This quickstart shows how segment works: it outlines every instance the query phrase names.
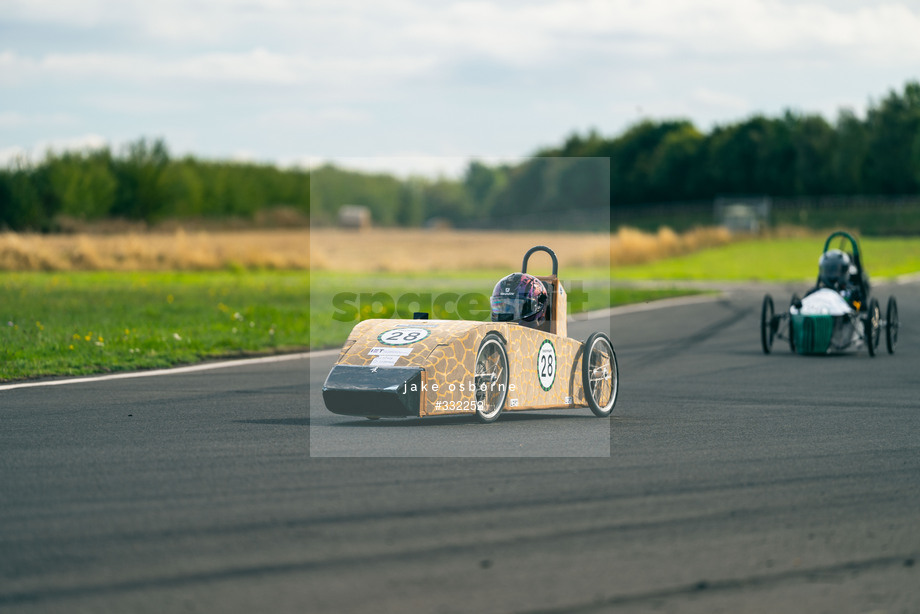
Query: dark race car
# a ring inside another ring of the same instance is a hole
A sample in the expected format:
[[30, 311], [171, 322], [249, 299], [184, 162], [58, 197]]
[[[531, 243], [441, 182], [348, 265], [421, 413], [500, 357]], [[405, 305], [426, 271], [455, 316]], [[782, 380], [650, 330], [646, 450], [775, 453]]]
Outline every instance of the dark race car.
[[[889, 297], [884, 319], [877, 300], [870, 295], [869, 277], [863, 267], [857, 240], [845, 231], [833, 232], [827, 239], [819, 263], [819, 274], [815, 285], [801, 298], [794, 294], [787, 313], [776, 314], [772, 297], [768, 294], [764, 296], [761, 315], [761, 340], [764, 353], [771, 353], [774, 338], [787, 339], [791, 350], [800, 354], [823, 354], [867, 347], [870, 356], [875, 356], [884, 329], [888, 353], [893, 353], [897, 342], [899, 325], [897, 303], [894, 297]], [[839, 246], [831, 247], [836, 239]]]

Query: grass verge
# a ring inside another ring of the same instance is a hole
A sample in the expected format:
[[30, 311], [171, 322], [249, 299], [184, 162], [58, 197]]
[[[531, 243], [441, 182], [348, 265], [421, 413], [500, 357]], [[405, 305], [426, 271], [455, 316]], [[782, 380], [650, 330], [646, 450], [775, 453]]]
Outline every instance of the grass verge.
[[[213, 358], [232, 357], [339, 346], [356, 322], [336, 318], [335, 294], [353, 291], [356, 305], [361, 305], [361, 293], [382, 293], [398, 298], [411, 293], [432, 295], [433, 300], [444, 295], [481, 293], [485, 297], [484, 314], [488, 314], [487, 298], [499, 273], [437, 275], [355, 274], [315, 273], [312, 280], [306, 271], [263, 271], [255, 272], [133, 272], [1, 273], [0, 283], [0, 381], [50, 376], [75, 375], [168, 367]], [[595, 273], [594, 278], [581, 284], [583, 310], [686, 294], [679, 290], [607, 290]], [[454, 312], [454, 304], [447, 300], [445, 309]], [[362, 317], [381, 315], [364, 311]]]
[[[47, 376], [73, 375], [164, 367], [218, 358], [339, 346], [359, 317], [385, 316], [388, 307], [432, 312], [432, 316], [457, 317], [457, 301], [472, 294], [467, 315], [485, 319], [492, 286], [508, 269], [475, 272], [358, 273], [283, 271], [0, 273], [0, 381]], [[809, 282], [814, 279], [823, 239], [811, 237], [738, 242], [644, 265], [615, 267], [609, 271], [612, 280], [740, 280]], [[570, 313], [693, 293], [682, 289], [609, 288], [607, 268], [568, 268], [562, 269], [570, 301]], [[916, 239], [866, 239], [861, 241], [864, 264], [874, 279], [920, 271], [920, 242]]]
[[[817, 274], [818, 262], [825, 240], [820, 237], [806, 237], [745, 241], [703, 250], [687, 255], [635, 266], [614, 267], [610, 272], [614, 280], [713, 280], [746, 281], [813, 281]], [[859, 241], [863, 265], [873, 279], [891, 277], [920, 271], [920, 238], [865, 238]]]
[[[489, 298], [496, 281], [506, 275], [508, 271], [481, 271], [474, 274], [448, 273], [379, 274], [335, 273], [322, 271], [313, 273], [311, 311], [311, 345], [316, 348], [340, 345], [358, 320], [379, 317], [411, 317], [415, 311], [428, 312], [431, 318], [442, 319], [488, 320], [490, 316]], [[614, 306], [698, 293], [694, 290], [674, 288], [656, 289], [609, 287], [608, 268], [574, 269], [572, 276], [563, 278], [563, 284], [568, 292], [568, 314]]]
[[307, 317], [309, 278], [306, 272], [286, 273], [279, 272], [261, 273], [78, 272], [62, 274], [38, 273], [7, 273], [0, 276], [0, 381], [51, 375], [74, 375], [171, 366], [219, 356], [237, 356], [302, 348], [308, 345]]

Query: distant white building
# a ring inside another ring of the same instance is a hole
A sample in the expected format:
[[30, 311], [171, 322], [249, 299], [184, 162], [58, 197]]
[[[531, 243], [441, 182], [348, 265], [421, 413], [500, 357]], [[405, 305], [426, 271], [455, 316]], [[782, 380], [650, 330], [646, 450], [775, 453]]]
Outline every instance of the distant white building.
[[338, 223], [340, 227], [358, 229], [369, 228], [371, 225], [371, 212], [366, 206], [356, 205], [342, 205], [338, 211]]
[[771, 198], [763, 196], [758, 197], [718, 197], [714, 203], [714, 214], [716, 223], [734, 232], [756, 233], [767, 224], [771, 205]]

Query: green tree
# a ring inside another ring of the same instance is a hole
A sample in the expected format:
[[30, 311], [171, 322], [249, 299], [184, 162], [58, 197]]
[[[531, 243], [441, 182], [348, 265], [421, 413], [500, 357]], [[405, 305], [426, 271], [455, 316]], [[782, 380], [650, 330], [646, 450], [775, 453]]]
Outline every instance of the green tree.
[[788, 113], [783, 121], [789, 126], [793, 144], [795, 160], [793, 194], [798, 195], [817, 196], [834, 192], [834, 175], [832, 163], [833, 154], [836, 148], [836, 135], [832, 126], [818, 115], [799, 116]]
[[470, 198], [460, 182], [444, 179], [439, 179], [424, 186], [423, 195], [426, 213], [429, 218], [441, 218], [449, 220], [452, 224], [462, 224], [470, 219], [473, 208]]
[[118, 190], [112, 211], [114, 215], [150, 222], [162, 219], [166, 200], [161, 192], [161, 185], [159, 180], [169, 161], [168, 151], [164, 142], [158, 139], [150, 143], [144, 138], [127, 145], [124, 156], [114, 159], [113, 168], [118, 184]]
[[842, 110], [838, 115], [835, 127], [835, 146], [831, 154], [829, 164], [833, 179], [834, 187], [830, 192], [836, 194], [857, 194], [863, 190], [863, 170], [868, 149], [868, 137], [866, 125], [850, 110]]
[[186, 157], [181, 160], [169, 163], [158, 178], [158, 191], [164, 200], [162, 211], [164, 216], [187, 217], [205, 216], [205, 173], [200, 164], [190, 157]]
[[915, 194], [920, 186], [917, 175], [916, 143], [920, 130], [920, 82], [910, 82], [905, 87], [902, 97], [893, 91], [876, 106], [869, 107], [866, 121], [868, 134], [863, 172], [864, 187], [867, 191], [882, 194]]
[[109, 215], [113, 206], [118, 185], [112, 171], [111, 155], [107, 148], [93, 152], [81, 153], [70, 152], [57, 156], [49, 156], [45, 163], [49, 181], [60, 205], [59, 214], [85, 220], [101, 219]]
[[701, 179], [701, 156], [703, 151], [704, 137], [690, 121], [676, 126], [663, 137], [649, 159], [648, 184], [649, 198], [663, 201], [674, 200], [685, 200], [698, 198], [704, 183]]
[[15, 231], [45, 229], [50, 225], [50, 219], [46, 212], [42, 197], [33, 180], [34, 172], [20, 165], [15, 168], [0, 172], [0, 229], [8, 228]]

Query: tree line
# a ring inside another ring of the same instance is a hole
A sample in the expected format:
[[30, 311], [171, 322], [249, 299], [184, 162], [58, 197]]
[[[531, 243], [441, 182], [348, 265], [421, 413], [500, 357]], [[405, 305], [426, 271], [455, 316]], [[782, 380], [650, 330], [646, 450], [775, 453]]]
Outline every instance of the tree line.
[[312, 170], [246, 163], [204, 161], [189, 157], [172, 160], [163, 141], [138, 140], [114, 155], [109, 149], [49, 154], [38, 164], [20, 162], [0, 171], [0, 228], [50, 230], [62, 215], [87, 221], [115, 217], [154, 223], [163, 219], [230, 216], [251, 218], [266, 207], [286, 205], [310, 214], [314, 223], [334, 224], [337, 208], [345, 203], [368, 206], [375, 224], [417, 226], [435, 219], [458, 226], [481, 225], [517, 217], [556, 214], [680, 201], [702, 201], [728, 195], [765, 195], [779, 198], [872, 195], [920, 195], [920, 82], [908, 82], [901, 93], [893, 90], [878, 101], [870, 101], [864, 118], [844, 109], [832, 123], [819, 115], [786, 110], [779, 118], [756, 115], [739, 122], [717, 126], [704, 134], [688, 120], [639, 121], [620, 135], [607, 139], [595, 131], [569, 136], [561, 146], [540, 149], [523, 163], [491, 165], [472, 160], [461, 179], [397, 178], [386, 174], [362, 173], [328, 165]]
[[776, 119], [757, 115], [738, 123], [716, 127], [704, 135], [689, 121], [638, 122], [619, 137], [605, 140], [595, 133], [571, 136], [561, 147], [542, 150], [542, 156], [605, 156], [610, 158], [611, 205], [707, 199], [720, 195], [757, 194], [782, 197], [857, 195], [903, 195], [920, 193], [920, 82], [909, 82], [901, 94], [893, 91], [876, 103], [870, 103], [864, 120], [849, 110], [841, 110], [833, 125], [819, 115], [798, 113], [788, 110]]
[[283, 204], [301, 210], [305, 217], [309, 214], [310, 196], [310, 172], [305, 169], [280, 169], [274, 165], [200, 160], [190, 156], [172, 160], [163, 140], [139, 139], [115, 155], [109, 148], [48, 154], [38, 165], [20, 159], [0, 172], [0, 226], [15, 230], [55, 230], [62, 218], [91, 221], [113, 218], [140, 221], [153, 224], [167, 219], [253, 217], [267, 206]]

